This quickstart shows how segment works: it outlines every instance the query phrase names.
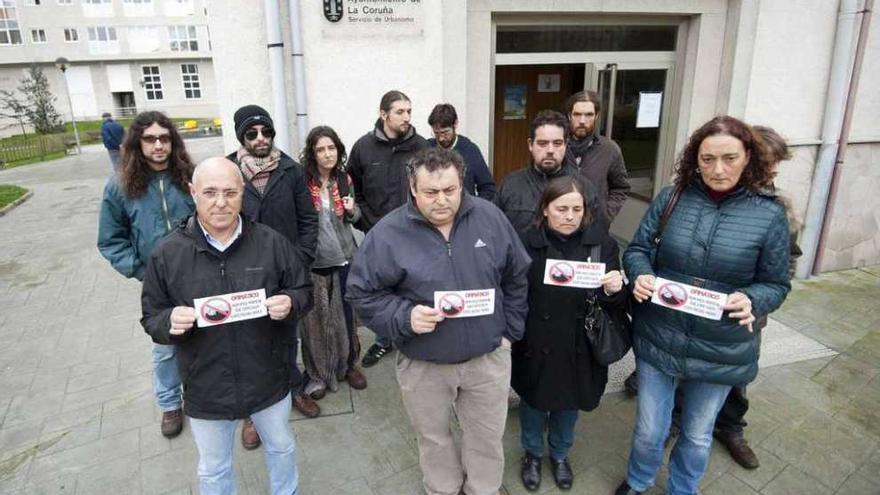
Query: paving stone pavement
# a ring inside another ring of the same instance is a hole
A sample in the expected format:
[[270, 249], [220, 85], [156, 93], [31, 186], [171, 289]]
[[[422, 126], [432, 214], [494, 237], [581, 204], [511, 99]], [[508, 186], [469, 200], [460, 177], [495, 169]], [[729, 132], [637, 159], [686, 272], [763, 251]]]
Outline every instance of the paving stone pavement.
[[[0, 494], [197, 494], [195, 446], [188, 427], [173, 441], [159, 435], [159, 413], [152, 400], [150, 342], [139, 326], [139, 283], [121, 278], [101, 257], [95, 247], [97, 212], [110, 165], [102, 148], [91, 146], [81, 155], [0, 172], [0, 183], [14, 183], [33, 189], [35, 195], [0, 220]], [[795, 285], [796, 289], [775, 316], [776, 320], [840, 353], [835, 356], [764, 368], [749, 389], [752, 406], [747, 434], [763, 465], [751, 472], [737, 466], [716, 444], [701, 490], [706, 494], [880, 494], [880, 313], [876, 302], [880, 293], [880, 266], [823, 275]], [[343, 385], [320, 402], [325, 414], [317, 419], [294, 418], [303, 494], [421, 494], [416, 441], [402, 407], [394, 376], [393, 357], [366, 371], [370, 387], [358, 392]], [[634, 401], [619, 393], [606, 394], [599, 409], [581, 415], [570, 459], [576, 476], [573, 494], [610, 494], [624, 475], [635, 408]], [[267, 484], [261, 450], [248, 452], [236, 446], [236, 469], [240, 494], [265, 493]], [[504, 440], [506, 453], [505, 492], [512, 495], [526, 493], [518, 480], [519, 426], [516, 412], [510, 414]], [[186, 142], [196, 160], [223, 152], [218, 137]], [[541, 493], [557, 493], [546, 465]], [[651, 492], [661, 494], [665, 486], [665, 468]], [[365, 347], [372, 341], [368, 331], [361, 329]]]

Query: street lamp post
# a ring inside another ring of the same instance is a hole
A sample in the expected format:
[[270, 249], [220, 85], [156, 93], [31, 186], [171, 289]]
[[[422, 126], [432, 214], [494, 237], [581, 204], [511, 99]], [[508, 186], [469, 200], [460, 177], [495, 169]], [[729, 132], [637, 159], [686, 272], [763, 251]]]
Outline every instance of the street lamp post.
[[74, 131], [77, 150], [77, 154], [81, 154], [81, 144], [76, 121], [72, 105], [72, 100], [70, 94], [68, 82], [66, 78], [66, 72], [69, 62], [69, 60], [64, 57], [60, 57], [55, 60], [55, 66], [62, 72], [71, 116]]

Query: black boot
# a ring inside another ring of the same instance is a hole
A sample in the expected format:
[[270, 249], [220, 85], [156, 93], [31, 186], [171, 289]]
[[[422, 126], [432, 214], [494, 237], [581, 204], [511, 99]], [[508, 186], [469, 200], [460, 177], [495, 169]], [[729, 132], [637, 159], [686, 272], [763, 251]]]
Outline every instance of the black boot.
[[553, 472], [555, 481], [558, 488], [562, 490], [567, 490], [571, 488], [573, 483], [573, 473], [570, 465], [566, 457], [561, 460], [550, 459], [553, 465]]
[[534, 491], [539, 488], [541, 481], [541, 458], [533, 456], [527, 452], [526, 453], [522, 460], [521, 469], [521, 479], [525, 488], [529, 491]]

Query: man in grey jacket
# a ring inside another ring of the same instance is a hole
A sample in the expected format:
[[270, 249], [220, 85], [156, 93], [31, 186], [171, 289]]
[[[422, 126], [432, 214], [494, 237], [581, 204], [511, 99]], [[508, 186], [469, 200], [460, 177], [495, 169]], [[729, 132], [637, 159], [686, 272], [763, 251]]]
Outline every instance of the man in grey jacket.
[[[370, 230], [352, 264], [346, 295], [368, 327], [392, 341], [399, 350], [397, 372], [402, 398], [418, 439], [424, 488], [428, 494], [496, 494], [501, 486], [504, 461], [501, 441], [506, 421], [511, 342], [522, 338], [527, 307], [527, 271], [531, 262], [514, 229], [502, 212], [486, 201], [462, 193], [463, 162], [459, 154], [441, 147], [418, 152], [408, 167], [411, 200], [382, 219]], [[449, 424], [453, 406], [464, 433], [460, 450], [454, 446]]]

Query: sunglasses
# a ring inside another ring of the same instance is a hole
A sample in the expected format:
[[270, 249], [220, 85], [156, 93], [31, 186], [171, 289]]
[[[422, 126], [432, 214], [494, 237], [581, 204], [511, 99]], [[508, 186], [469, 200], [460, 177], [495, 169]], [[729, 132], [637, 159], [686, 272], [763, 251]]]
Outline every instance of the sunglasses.
[[244, 133], [244, 137], [249, 141], [257, 139], [258, 134], [262, 134], [263, 138], [272, 139], [276, 134], [273, 128], [264, 127], [262, 130], [250, 129]]
[[154, 145], [158, 142], [165, 144], [169, 144], [171, 141], [171, 136], [167, 134], [158, 136], [148, 135], [141, 135], [141, 141], [146, 144]]

